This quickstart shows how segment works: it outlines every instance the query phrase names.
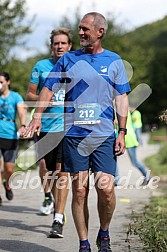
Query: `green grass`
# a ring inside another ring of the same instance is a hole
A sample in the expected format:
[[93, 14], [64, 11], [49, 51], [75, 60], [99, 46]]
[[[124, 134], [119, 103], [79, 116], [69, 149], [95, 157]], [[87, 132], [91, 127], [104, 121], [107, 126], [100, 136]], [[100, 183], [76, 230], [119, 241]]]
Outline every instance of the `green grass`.
[[[167, 181], [159, 182], [159, 189], [160, 195], [151, 197], [149, 204], [143, 209], [142, 213], [132, 213], [132, 220], [129, 226], [127, 234], [128, 234], [128, 239], [133, 235], [137, 235], [138, 238], [139, 236], [143, 245], [143, 252], [167, 252]], [[167, 175], [167, 143], [163, 143], [160, 149], [160, 152], [145, 159], [144, 162], [148, 167], [150, 169], [153, 176], [156, 175], [160, 176]], [[161, 135], [162, 135], [162, 131], [160, 131], [155, 133]]]
[[158, 129], [156, 129], [150, 132], [149, 144], [157, 144], [161, 143], [159, 144], [163, 144], [167, 141], [163, 140], [159, 140], [161, 141], [154, 140], [154, 137], [157, 136], [167, 136], [167, 127], [162, 127]]
[[152, 174], [157, 175], [166, 175], [167, 173], [167, 144], [163, 144], [159, 152], [159, 153], [156, 154], [149, 157], [144, 160], [144, 162], [148, 168], [152, 171]]
[[150, 203], [148, 206], [146, 206], [142, 215], [141, 214], [133, 213], [132, 216], [132, 222], [130, 225], [130, 230], [129, 234], [133, 234], [139, 236], [144, 246], [143, 251], [148, 252], [166, 252], [167, 250], [167, 193], [163, 195], [165, 196], [153, 197], [151, 198]]

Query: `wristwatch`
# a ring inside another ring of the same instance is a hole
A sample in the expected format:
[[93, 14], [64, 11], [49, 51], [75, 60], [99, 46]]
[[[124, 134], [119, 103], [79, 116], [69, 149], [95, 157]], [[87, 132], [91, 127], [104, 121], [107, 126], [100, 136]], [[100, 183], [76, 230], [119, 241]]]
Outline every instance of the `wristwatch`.
[[118, 133], [121, 131], [123, 131], [126, 136], [127, 133], [127, 129], [125, 128], [119, 128]]

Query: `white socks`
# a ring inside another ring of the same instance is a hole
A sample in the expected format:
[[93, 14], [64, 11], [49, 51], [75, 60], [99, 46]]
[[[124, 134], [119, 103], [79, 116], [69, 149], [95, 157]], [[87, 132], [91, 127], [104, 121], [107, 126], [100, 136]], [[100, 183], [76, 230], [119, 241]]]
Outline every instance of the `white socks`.
[[63, 214], [55, 213], [54, 220], [55, 222], [55, 220], [58, 221], [62, 224], [63, 224]]

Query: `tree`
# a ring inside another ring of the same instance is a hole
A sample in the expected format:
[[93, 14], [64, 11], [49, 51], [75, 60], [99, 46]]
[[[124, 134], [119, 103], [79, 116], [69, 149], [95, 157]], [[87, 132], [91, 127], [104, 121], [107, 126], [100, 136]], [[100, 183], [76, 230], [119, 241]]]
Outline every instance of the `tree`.
[[10, 73], [11, 82], [11, 86], [12, 90], [13, 90], [20, 93], [23, 97], [25, 100], [26, 98], [26, 93], [28, 88], [30, 77], [30, 75], [32, 68], [38, 60], [39, 60], [43, 59], [50, 56], [48, 55], [42, 55], [42, 54], [37, 56], [29, 58], [28, 58], [25, 60], [20, 61], [19, 59], [13, 59], [7, 63], [5, 70], [6, 71]]
[[11, 48], [12, 50], [15, 46], [22, 45], [26, 42], [23, 41], [23, 36], [28, 34], [32, 32], [31, 29], [32, 23], [34, 20], [34, 16], [29, 22], [28, 20], [26, 25], [24, 21], [24, 20], [26, 16], [26, 5], [25, 7], [26, 1], [24, 0], [0, 0], [0, 46], [0, 65], [1, 67], [5, 65], [9, 61], [11, 56], [10, 57]]
[[157, 118], [159, 114], [166, 109], [167, 101], [166, 97], [167, 89], [166, 90], [167, 74], [166, 68], [167, 62], [167, 49], [165, 46], [160, 48], [155, 48], [155, 53], [149, 68], [150, 77], [150, 81], [152, 89], [152, 91], [153, 91], [150, 99], [151, 105], [151, 109], [150, 113], [156, 115]]

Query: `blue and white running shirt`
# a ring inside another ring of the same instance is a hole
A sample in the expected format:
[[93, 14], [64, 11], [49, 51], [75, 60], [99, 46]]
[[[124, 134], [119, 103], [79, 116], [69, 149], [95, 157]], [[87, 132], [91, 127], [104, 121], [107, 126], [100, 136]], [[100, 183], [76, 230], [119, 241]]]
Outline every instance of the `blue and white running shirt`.
[[65, 110], [65, 131], [67, 136], [84, 137], [90, 134], [93, 136], [111, 136], [114, 132], [114, 128], [113, 123], [114, 117], [113, 100], [116, 95], [120, 95], [130, 91], [130, 87], [124, 66], [120, 56], [115, 53], [105, 50], [98, 54], [86, 54], [80, 49], [78, 50], [69, 52], [62, 56], [55, 65], [51, 72], [45, 80], [45, 86], [49, 89], [57, 93], [65, 79], [66, 81]]

